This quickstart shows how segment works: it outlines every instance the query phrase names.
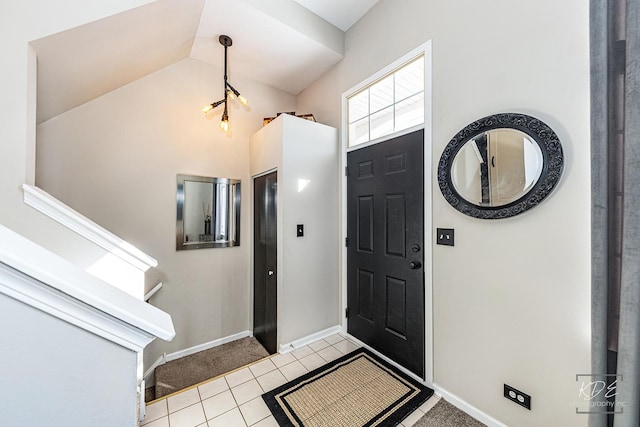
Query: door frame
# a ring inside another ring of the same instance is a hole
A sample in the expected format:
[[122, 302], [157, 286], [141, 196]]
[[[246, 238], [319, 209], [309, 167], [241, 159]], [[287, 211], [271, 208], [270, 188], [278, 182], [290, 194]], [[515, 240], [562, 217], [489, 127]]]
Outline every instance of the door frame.
[[[433, 236], [432, 203], [432, 158], [432, 52], [431, 39], [425, 43], [414, 49], [357, 85], [342, 93], [341, 102], [341, 144], [340, 171], [346, 170], [348, 152], [386, 141], [394, 137], [404, 135], [424, 128], [424, 240], [423, 244], [424, 252], [424, 273], [425, 345], [425, 378], [419, 377], [385, 357], [389, 361], [412, 377], [429, 386], [433, 386], [433, 368], [434, 362], [433, 339]], [[348, 137], [347, 113], [347, 98], [383, 77], [419, 55], [423, 55], [425, 63], [424, 90], [424, 124], [413, 127], [351, 148], [347, 146]], [[339, 317], [342, 331], [347, 336], [347, 320], [345, 313], [347, 306], [347, 249], [345, 245], [345, 240], [347, 236], [347, 180], [346, 173], [341, 173], [340, 194], [340, 230], [341, 234], [340, 245], [340, 286], [341, 300]]]

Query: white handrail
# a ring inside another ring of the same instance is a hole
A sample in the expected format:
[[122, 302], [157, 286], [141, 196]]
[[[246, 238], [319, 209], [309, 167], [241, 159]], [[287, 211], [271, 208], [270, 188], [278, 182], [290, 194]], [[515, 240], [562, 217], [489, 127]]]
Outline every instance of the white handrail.
[[148, 302], [151, 297], [160, 290], [163, 286], [163, 282], [159, 282], [147, 293], [146, 293], [144, 297], [144, 301]]
[[157, 267], [157, 260], [146, 254], [127, 242], [63, 203], [41, 189], [31, 185], [23, 184], [24, 202], [85, 238], [134, 266], [142, 271], [146, 271], [152, 267]]

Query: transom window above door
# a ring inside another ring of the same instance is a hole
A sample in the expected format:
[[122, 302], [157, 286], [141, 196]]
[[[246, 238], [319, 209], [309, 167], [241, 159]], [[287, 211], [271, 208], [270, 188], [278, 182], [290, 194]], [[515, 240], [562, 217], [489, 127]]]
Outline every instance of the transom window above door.
[[348, 146], [353, 147], [424, 123], [424, 88], [425, 84], [424, 55], [417, 57], [347, 98]]

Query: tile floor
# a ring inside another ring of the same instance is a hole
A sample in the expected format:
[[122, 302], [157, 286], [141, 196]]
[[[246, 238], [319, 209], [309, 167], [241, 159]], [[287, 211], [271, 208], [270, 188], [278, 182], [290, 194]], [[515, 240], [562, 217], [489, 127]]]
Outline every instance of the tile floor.
[[[141, 424], [145, 427], [269, 427], [278, 425], [263, 401], [261, 395], [297, 377], [358, 348], [356, 344], [339, 334], [335, 334], [288, 353], [276, 355], [228, 374], [157, 401], [147, 406], [145, 419]], [[435, 395], [413, 413], [406, 418], [400, 426], [410, 427], [438, 401]]]

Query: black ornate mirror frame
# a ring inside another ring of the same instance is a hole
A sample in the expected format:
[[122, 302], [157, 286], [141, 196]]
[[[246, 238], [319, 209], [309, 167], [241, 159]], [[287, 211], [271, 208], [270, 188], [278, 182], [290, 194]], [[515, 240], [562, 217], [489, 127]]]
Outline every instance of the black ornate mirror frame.
[[[444, 198], [457, 210], [472, 217], [483, 219], [498, 219], [511, 217], [524, 212], [536, 206], [551, 193], [559, 181], [563, 171], [564, 159], [561, 143], [553, 130], [543, 122], [533, 117], [524, 114], [510, 113], [501, 113], [485, 117], [470, 124], [457, 133], [444, 149], [438, 165], [438, 182]], [[463, 198], [456, 190], [451, 177], [451, 170], [455, 156], [468, 140], [484, 132], [501, 128], [512, 128], [523, 132], [531, 137], [538, 145], [542, 153], [543, 159], [542, 171], [535, 185], [525, 194], [520, 198], [508, 204], [494, 207], [476, 205]]]

